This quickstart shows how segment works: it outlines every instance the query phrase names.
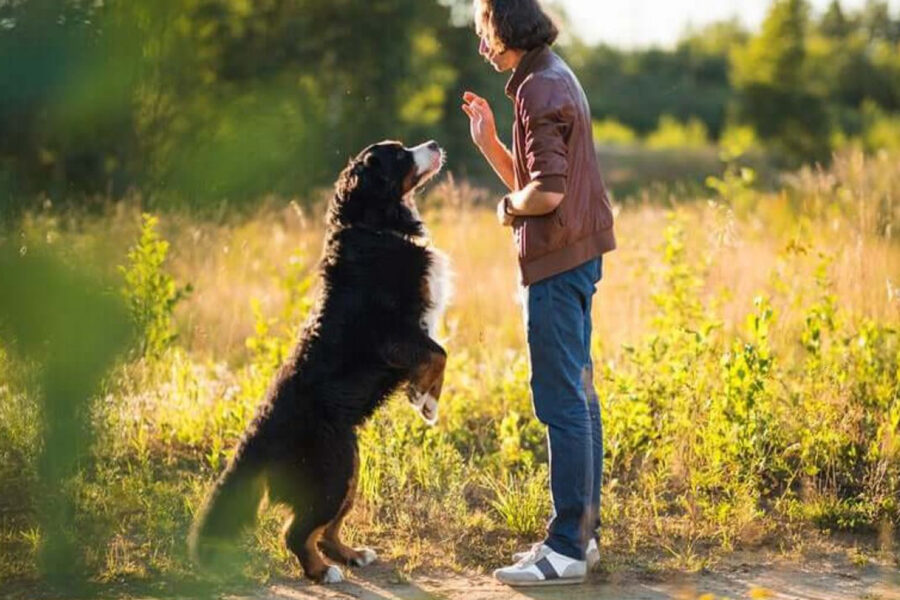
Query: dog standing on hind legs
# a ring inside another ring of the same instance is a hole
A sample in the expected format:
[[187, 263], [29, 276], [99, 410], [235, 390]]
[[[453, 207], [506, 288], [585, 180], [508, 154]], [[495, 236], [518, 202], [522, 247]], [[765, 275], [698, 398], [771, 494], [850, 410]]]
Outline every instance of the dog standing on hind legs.
[[195, 522], [188, 542], [192, 557], [201, 565], [211, 565], [226, 557], [240, 532], [253, 524], [263, 497], [291, 508], [293, 515], [284, 535], [287, 546], [302, 565], [306, 576], [317, 582], [334, 583], [344, 579], [339, 567], [326, 562], [321, 553], [338, 564], [365, 566], [377, 558], [373, 550], [352, 548], [341, 542], [341, 525], [353, 505], [359, 466], [357, 430], [394, 391], [405, 385], [409, 400], [431, 425], [436, 421], [447, 353], [434, 339], [436, 327], [449, 296], [449, 266], [445, 255], [432, 247], [414, 202], [414, 193], [443, 167], [444, 153], [434, 141], [410, 149], [397, 142], [381, 142], [362, 151], [341, 174], [328, 210], [326, 236], [320, 270], [322, 283], [317, 302], [295, 348], [274, 381], [224, 473], [220, 476]]

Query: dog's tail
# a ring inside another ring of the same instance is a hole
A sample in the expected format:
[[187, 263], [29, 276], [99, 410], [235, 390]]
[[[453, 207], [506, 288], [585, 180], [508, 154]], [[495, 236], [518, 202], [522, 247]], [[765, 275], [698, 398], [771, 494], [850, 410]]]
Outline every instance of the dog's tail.
[[191, 558], [197, 565], [207, 568], [213, 567], [233, 549], [234, 541], [243, 530], [253, 524], [266, 489], [262, 463], [246, 446], [242, 445], [227, 468], [219, 478], [206, 500], [194, 523], [188, 539], [188, 547]]

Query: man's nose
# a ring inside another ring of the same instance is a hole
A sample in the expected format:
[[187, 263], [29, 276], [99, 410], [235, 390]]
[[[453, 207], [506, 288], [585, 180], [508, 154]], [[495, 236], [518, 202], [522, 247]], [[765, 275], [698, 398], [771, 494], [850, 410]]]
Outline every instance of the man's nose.
[[486, 40], [483, 38], [480, 39], [479, 48], [479, 53], [487, 57], [489, 50]]

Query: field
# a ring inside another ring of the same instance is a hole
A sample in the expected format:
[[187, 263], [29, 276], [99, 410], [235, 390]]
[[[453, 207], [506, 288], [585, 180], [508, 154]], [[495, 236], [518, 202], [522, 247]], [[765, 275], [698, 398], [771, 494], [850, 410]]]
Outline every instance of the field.
[[[607, 256], [594, 308], [595, 382], [603, 404], [606, 454], [603, 510], [603, 572], [699, 571], [743, 550], [765, 548], [789, 557], [800, 556], [814, 544], [852, 533], [852, 559], [897, 562], [894, 545], [900, 515], [900, 164], [896, 156], [840, 155], [830, 170], [807, 169], [784, 177], [777, 191], [757, 191], [734, 169], [704, 195], [688, 198], [651, 190], [617, 203], [619, 250]], [[72, 498], [80, 571], [96, 584], [164, 582], [175, 588], [196, 581], [183, 543], [194, 511], [224, 463], [311, 306], [321, 239], [321, 203], [268, 200], [253, 214], [213, 218], [172, 211], [143, 219], [141, 197], [90, 212], [51, 207], [28, 214], [7, 236], [28, 252], [55, 248], [69, 265], [91, 265], [128, 304], [142, 334], [133, 352], [114, 366], [92, 404], [93, 444], [75, 476], [54, 489]], [[430, 429], [397, 397], [363, 430], [360, 499], [347, 529], [350, 540], [370, 544], [405, 577], [424, 570], [484, 572], [541, 535], [549, 509], [544, 431], [532, 414], [512, 242], [493, 217], [491, 195], [448, 176], [418, 200], [437, 244], [453, 258], [457, 289], [442, 331], [451, 358], [439, 424]], [[36, 581], [46, 532], [41, 526], [39, 368], [5, 344], [0, 347], [0, 583]], [[248, 565], [237, 580], [250, 584], [301, 575], [281, 540], [282, 511], [268, 506], [244, 541]]]

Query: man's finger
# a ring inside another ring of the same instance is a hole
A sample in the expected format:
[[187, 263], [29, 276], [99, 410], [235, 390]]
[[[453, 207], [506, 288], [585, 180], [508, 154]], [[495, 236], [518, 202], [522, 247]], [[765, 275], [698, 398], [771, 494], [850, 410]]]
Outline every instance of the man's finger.
[[470, 118], [475, 118], [475, 115], [473, 109], [468, 105], [463, 104], [461, 108]]
[[490, 113], [490, 109], [483, 104], [476, 102], [469, 105], [470, 109], [480, 117], [484, 118]]
[[471, 106], [478, 107], [486, 111], [490, 111], [490, 106], [489, 102], [485, 99], [471, 92], [465, 92], [464, 97], [465, 101]]
[[470, 91], [466, 91], [463, 95], [464, 100], [468, 103], [471, 103], [478, 99], [481, 99], [481, 97], [474, 93]]

